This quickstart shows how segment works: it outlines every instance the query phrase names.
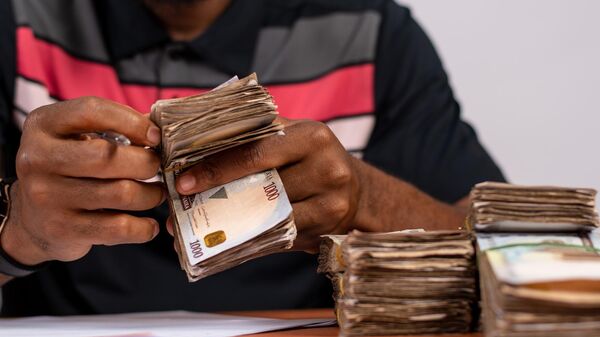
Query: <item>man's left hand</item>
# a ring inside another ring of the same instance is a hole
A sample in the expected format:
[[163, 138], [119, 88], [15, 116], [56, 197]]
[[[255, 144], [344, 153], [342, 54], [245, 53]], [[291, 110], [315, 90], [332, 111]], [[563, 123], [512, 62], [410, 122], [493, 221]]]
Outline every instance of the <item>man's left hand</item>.
[[285, 125], [285, 136], [272, 136], [210, 156], [189, 169], [177, 181], [177, 192], [186, 195], [204, 191], [248, 175], [273, 168], [277, 168], [292, 206], [298, 232], [298, 236], [294, 244], [294, 249], [314, 252], [318, 250], [319, 236], [325, 234], [346, 233], [354, 220], [361, 192], [358, 175], [356, 173], [354, 160], [347, 152], [330, 129], [323, 123], [304, 120], [287, 120], [280, 117], [279, 121]]

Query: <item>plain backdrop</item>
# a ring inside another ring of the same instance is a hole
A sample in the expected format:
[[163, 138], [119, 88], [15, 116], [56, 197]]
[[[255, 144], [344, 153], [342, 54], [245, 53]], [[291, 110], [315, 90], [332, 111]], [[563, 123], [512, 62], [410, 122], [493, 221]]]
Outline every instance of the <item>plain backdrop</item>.
[[556, 184], [600, 188], [600, 18], [600, 0], [455, 0], [451, 1], [431, 0], [404, 0], [398, 2], [411, 8], [413, 15], [432, 39], [448, 73], [456, 97], [462, 107], [463, 117], [475, 127], [483, 143], [502, 168], [510, 182], [528, 184]]

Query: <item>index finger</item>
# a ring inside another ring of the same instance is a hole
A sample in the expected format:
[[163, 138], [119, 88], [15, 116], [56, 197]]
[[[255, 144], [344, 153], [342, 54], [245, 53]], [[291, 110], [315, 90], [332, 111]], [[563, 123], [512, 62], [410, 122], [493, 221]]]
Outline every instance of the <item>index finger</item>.
[[285, 130], [285, 136], [275, 135], [261, 139], [209, 156], [191, 167], [178, 177], [176, 187], [179, 193], [186, 195], [203, 191], [232, 181], [239, 178], [255, 173], [301, 161], [309, 150], [302, 142], [310, 128], [310, 124], [296, 123], [289, 123]]
[[95, 132], [112, 131], [122, 134], [138, 145], [157, 146], [160, 142], [160, 131], [156, 125], [146, 117], [132, 108], [113, 101], [95, 97], [84, 97], [76, 99], [60, 102], [40, 108], [36, 114], [39, 122], [46, 131], [60, 137], [89, 132]]

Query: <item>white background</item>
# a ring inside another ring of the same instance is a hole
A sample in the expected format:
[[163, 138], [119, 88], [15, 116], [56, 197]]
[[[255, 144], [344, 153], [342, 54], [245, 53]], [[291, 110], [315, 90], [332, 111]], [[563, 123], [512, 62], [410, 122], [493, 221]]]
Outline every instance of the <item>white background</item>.
[[456, 96], [462, 107], [464, 118], [474, 125], [480, 138], [511, 182], [529, 184], [557, 184], [600, 188], [600, 0], [455, 0], [451, 1], [431, 0], [404, 0], [399, 2], [412, 9], [412, 14], [432, 39], [443, 61]]

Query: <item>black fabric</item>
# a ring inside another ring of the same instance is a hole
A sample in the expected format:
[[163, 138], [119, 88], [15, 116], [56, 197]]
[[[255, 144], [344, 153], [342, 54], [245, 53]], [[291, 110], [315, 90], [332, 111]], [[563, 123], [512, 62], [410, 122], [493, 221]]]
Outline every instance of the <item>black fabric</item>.
[[[264, 7], [264, 0], [254, 0], [250, 1], [234, 1], [216, 21], [199, 37], [189, 42], [182, 44], [186, 49], [195, 53], [197, 57], [204, 59], [218, 69], [226, 73], [244, 76], [249, 73], [254, 53], [255, 44], [259, 30], [263, 22], [263, 13], [260, 9]], [[143, 50], [161, 44], [169, 43], [170, 39], [166, 31], [148, 9], [139, 1], [106, 0], [96, 3], [104, 31], [105, 31], [109, 48], [114, 59], [125, 58]]]
[[[409, 11], [390, 0], [353, 0], [333, 1], [301, 0], [279, 1], [255, 0], [242, 2], [238, 0], [208, 32], [189, 45], [199, 57], [205, 57], [214, 67], [242, 73], [251, 62], [257, 29], [267, 22], [278, 25], [292, 25], [300, 15], [320, 15], [339, 10], [378, 10], [383, 18], [377, 47], [375, 89], [377, 123], [364, 154], [365, 160], [390, 173], [414, 184], [438, 199], [453, 202], [465, 196], [474, 183], [484, 180], [504, 180], [500, 171], [479, 143], [473, 129], [460, 120], [460, 108], [454, 99], [442, 66], [429, 40], [411, 17]], [[326, 278], [316, 274], [316, 257], [302, 253], [287, 253], [265, 257], [194, 283], [188, 283], [179, 266], [173, 247], [173, 240], [163, 229], [158, 237], [148, 244], [110, 247], [94, 247], [86, 257], [71, 263], [52, 263], [50, 267], [38, 273], [11, 281], [2, 288], [4, 305], [1, 313], [7, 316], [83, 314], [182, 309], [204, 311], [322, 307], [331, 305], [331, 286]], [[138, 0], [96, 1], [107, 44], [114, 58], [126, 57], [169, 40], [164, 31]], [[0, 34], [2, 60], [0, 67], [4, 86], [11, 85], [14, 75], [14, 64], [6, 62], [14, 59], [14, 29], [1, 29]], [[3, 88], [0, 97], [0, 115], [4, 124], [10, 119], [13, 88]], [[144, 213], [156, 218], [163, 225], [168, 211], [165, 206]], [[247, 31], [241, 36], [235, 36], [226, 28], [240, 21], [247, 25]], [[0, 24], [12, 21], [3, 1]], [[219, 58], [219, 50], [240, 52], [234, 58]], [[16, 133], [8, 142], [17, 146], [19, 137]], [[253, 2], [253, 7], [244, 7]]]
[[5, 145], [8, 138], [9, 121], [11, 120], [11, 105], [14, 89], [14, 81], [16, 64], [15, 45], [15, 25], [12, 13], [11, 1], [4, 1], [0, 3], [0, 60], [2, 60], [2, 66], [0, 66], [0, 94], [2, 98], [0, 101], [0, 145]]
[[16, 26], [12, 13], [12, 5], [11, 1], [1, 1], [0, 6], [0, 106], [0, 167], [0, 172], [3, 172], [5, 177], [15, 177], [16, 175], [14, 164], [14, 160], [20, 141], [20, 132], [11, 121], [11, 112], [13, 108], [12, 100], [14, 96], [14, 80], [16, 72], [15, 34]]
[[364, 154], [364, 160], [396, 176], [407, 180], [434, 197], [447, 202], [455, 202], [468, 194], [472, 185], [485, 180], [504, 181], [503, 175], [479, 142], [473, 129], [465, 122], [460, 119], [460, 108], [454, 97], [441, 63], [429, 39], [410, 15], [409, 11], [389, 1], [382, 10], [383, 18], [376, 59], [376, 125]]
[[160, 24], [158, 20], [154, 17], [148, 8], [144, 6], [141, 0], [107, 0], [105, 1], [96, 1], [95, 4], [100, 24], [104, 34], [109, 51], [113, 59], [119, 59], [134, 55], [139, 52], [152, 47], [157, 44], [164, 43], [170, 40], [167, 32]]

